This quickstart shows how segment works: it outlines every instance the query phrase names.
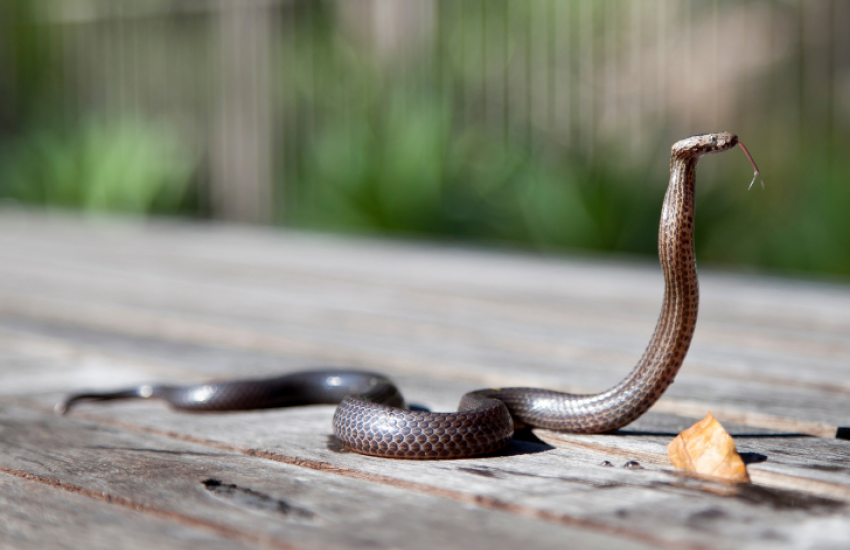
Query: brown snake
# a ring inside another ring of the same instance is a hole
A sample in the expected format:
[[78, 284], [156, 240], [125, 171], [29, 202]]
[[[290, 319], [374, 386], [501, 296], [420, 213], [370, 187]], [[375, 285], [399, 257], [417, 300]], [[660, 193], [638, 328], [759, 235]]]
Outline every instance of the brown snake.
[[354, 371], [321, 371], [303, 372], [265, 380], [245, 380], [198, 386], [144, 386], [118, 392], [75, 394], [56, 407], [63, 414], [76, 402], [125, 398], [162, 398], [178, 409], [214, 411], [254, 409], [317, 403], [340, 403], [333, 418], [334, 434], [349, 448], [360, 453], [384, 457], [416, 459], [457, 458], [492, 452], [506, 445], [513, 434], [514, 420], [532, 426], [578, 433], [602, 433], [620, 429], [646, 412], [672, 383], [686, 356], [696, 325], [698, 306], [698, 283], [693, 243], [695, 173], [698, 160], [704, 155], [728, 150], [738, 144], [737, 136], [726, 132], [689, 137], [672, 146], [669, 183], [662, 208], [659, 235], [659, 256], [665, 282], [663, 304], [656, 328], [644, 354], [629, 375], [616, 386], [600, 394], [578, 395], [533, 388], [482, 389], [463, 396], [457, 413], [437, 413], [404, 409], [404, 399], [392, 383], [381, 375]]

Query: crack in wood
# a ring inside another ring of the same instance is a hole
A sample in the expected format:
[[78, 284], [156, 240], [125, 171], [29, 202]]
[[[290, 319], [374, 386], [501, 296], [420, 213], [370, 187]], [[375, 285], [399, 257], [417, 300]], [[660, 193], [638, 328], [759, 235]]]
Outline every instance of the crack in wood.
[[265, 493], [233, 484], [229, 484], [213, 478], [207, 478], [200, 483], [215, 497], [233, 504], [259, 510], [274, 512], [290, 518], [309, 520], [314, 520], [317, 516], [312, 510], [293, 505], [282, 499], [273, 497]]
[[181, 450], [173, 450], [138, 447], [122, 447], [101, 445], [85, 446], [84, 448], [96, 450], [119, 451], [157, 454], [179, 456], [196, 456], [215, 457], [222, 456], [221, 453], [206, 453]]

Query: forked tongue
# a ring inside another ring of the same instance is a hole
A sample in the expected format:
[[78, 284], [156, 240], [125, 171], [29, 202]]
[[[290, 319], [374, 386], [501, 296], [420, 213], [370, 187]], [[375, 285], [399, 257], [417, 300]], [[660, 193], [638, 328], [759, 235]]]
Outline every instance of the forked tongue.
[[757, 178], [759, 180], [763, 189], [765, 188], [765, 184], [758, 168], [754, 160], [749, 152], [742, 142], [738, 141], [738, 145], [742, 148], [752, 165], [754, 169], [754, 175], [752, 180], [747, 190], [751, 189]]

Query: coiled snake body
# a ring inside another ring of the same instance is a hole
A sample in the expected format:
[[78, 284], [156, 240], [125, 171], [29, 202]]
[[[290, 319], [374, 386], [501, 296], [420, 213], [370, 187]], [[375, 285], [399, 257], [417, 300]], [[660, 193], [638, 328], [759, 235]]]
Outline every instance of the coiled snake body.
[[687, 353], [697, 321], [698, 285], [693, 243], [695, 169], [702, 155], [729, 150], [739, 142], [736, 136], [727, 132], [689, 137], [672, 146], [669, 185], [663, 202], [659, 232], [659, 255], [665, 282], [665, 291], [660, 316], [646, 351], [629, 375], [613, 388], [599, 394], [578, 395], [533, 388], [487, 389], [464, 394], [457, 413], [436, 413], [404, 409], [404, 400], [394, 385], [382, 375], [355, 371], [317, 371], [297, 373], [273, 379], [236, 381], [198, 386], [143, 386], [119, 392], [75, 394], [56, 407], [61, 414], [78, 402], [127, 398], [163, 398], [177, 409], [203, 411], [243, 410], [320, 403], [339, 403], [332, 422], [335, 434], [351, 451], [383, 457], [421, 459], [466, 457], [493, 451], [505, 446], [513, 435], [514, 419], [527, 425], [577, 433], [602, 433], [616, 430], [632, 422], [653, 405], [673, 381]]

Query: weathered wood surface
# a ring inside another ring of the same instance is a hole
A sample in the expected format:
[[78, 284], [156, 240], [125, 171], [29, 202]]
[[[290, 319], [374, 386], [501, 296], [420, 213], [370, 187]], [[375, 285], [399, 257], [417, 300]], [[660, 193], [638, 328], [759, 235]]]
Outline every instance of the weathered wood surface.
[[[154, 402], [90, 405], [63, 419], [52, 414], [51, 406], [68, 390], [113, 388], [158, 381], [187, 382], [281, 373], [326, 364], [366, 367], [392, 375], [412, 403], [452, 411], [463, 392], [484, 386], [527, 385], [582, 391], [602, 390], [623, 376], [644, 350], [659, 310], [662, 286], [657, 266], [623, 261], [564, 259], [405, 243], [273, 232], [228, 226], [100, 222], [2, 212], [0, 220], [0, 539], [9, 547], [101, 547], [322, 548], [516, 547], [717, 548], [842, 548], [850, 546], [850, 442], [834, 437], [848, 423], [845, 408], [850, 387], [850, 287], [703, 272], [701, 312], [694, 344], [677, 382], [651, 412], [618, 435], [579, 436], [539, 430], [494, 456], [439, 462], [390, 461], [343, 452], [330, 436], [331, 406], [210, 415], [176, 413]], [[747, 460], [754, 484], [738, 486], [673, 470], [664, 445], [709, 410], [725, 424]], [[642, 468], [622, 467], [635, 460]]]

